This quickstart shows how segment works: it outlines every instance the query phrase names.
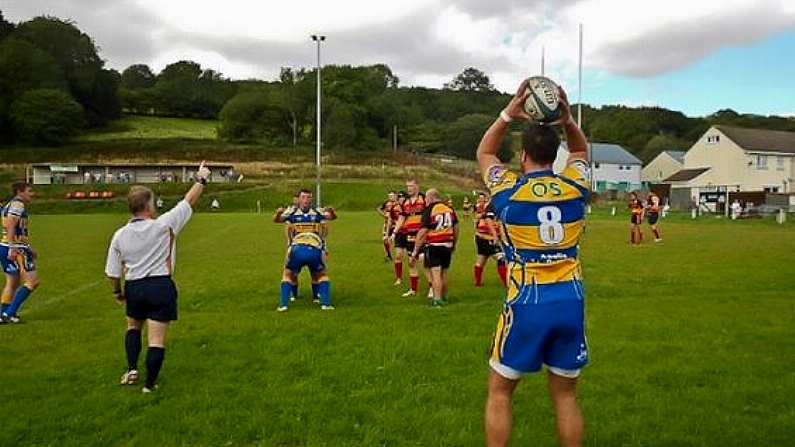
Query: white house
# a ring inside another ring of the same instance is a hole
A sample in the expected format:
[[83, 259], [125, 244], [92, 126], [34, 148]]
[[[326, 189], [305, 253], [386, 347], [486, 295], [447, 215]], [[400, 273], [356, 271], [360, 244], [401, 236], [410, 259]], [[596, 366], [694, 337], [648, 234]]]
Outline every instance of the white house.
[[660, 183], [675, 173], [684, 168], [684, 161], [685, 151], [666, 150], [660, 153], [641, 170], [641, 181], [651, 183]]
[[[597, 192], [614, 191], [627, 192], [637, 190], [642, 188], [641, 177], [642, 161], [619, 145], [606, 143], [591, 143], [590, 148], [594, 189]], [[559, 172], [564, 169], [569, 153], [564, 142], [559, 149], [557, 157], [553, 166], [555, 172]]]
[[773, 192], [790, 193], [794, 191], [792, 183], [795, 176], [795, 132], [790, 132], [743, 128], [721, 125], [714, 125], [708, 129], [688, 151], [685, 156], [683, 169], [665, 179], [665, 183], [670, 183], [672, 200], [679, 203], [695, 201], [720, 204], [725, 203], [725, 192]]

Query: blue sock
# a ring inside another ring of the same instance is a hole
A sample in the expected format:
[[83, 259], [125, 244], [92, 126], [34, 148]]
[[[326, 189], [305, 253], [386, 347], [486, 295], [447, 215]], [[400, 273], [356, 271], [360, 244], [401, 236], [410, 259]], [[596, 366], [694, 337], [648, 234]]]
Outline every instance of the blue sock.
[[19, 309], [29, 296], [33, 292], [26, 286], [21, 286], [17, 291], [12, 302], [6, 310], [5, 313], [10, 316], [16, 315]]
[[292, 291], [291, 289], [292, 297], [297, 298], [298, 298], [298, 294], [299, 288], [297, 283], [293, 285], [292, 286]]
[[319, 295], [319, 283], [314, 283], [313, 281], [312, 286], [312, 298], [313, 300], [318, 299]]
[[330, 281], [322, 281], [317, 284], [317, 289], [321, 304], [326, 306], [331, 305], [330, 296]]
[[288, 306], [293, 285], [286, 281], [281, 281], [281, 287], [280, 306], [284, 307]]

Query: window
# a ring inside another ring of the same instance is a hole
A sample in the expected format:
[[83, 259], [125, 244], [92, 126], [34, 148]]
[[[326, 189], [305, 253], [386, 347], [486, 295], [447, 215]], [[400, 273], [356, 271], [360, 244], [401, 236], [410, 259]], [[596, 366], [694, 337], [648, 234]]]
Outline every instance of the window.
[[719, 143], [720, 139], [720, 136], [718, 135], [713, 135], [711, 136], [707, 136], [706, 141], [707, 144], [715, 144]]
[[777, 170], [781, 171], [785, 170], [785, 157], [781, 156], [777, 156]]
[[764, 192], [773, 193], [777, 193], [779, 190], [779, 188], [777, 187], [764, 187]]
[[598, 163], [594, 163], [594, 167], [595, 169], [599, 169], [600, 167], [600, 163], [596, 162]]
[[765, 170], [767, 169], [768, 157], [765, 155], [756, 155], [756, 168], [761, 170]]

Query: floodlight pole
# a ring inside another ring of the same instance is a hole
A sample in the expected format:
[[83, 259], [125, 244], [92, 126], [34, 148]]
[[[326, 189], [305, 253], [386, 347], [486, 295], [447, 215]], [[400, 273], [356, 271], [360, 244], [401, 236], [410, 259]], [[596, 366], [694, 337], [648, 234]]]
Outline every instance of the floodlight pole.
[[321, 60], [320, 56], [321, 52], [321, 44], [327, 37], [323, 35], [311, 35], [312, 40], [316, 42], [317, 46], [317, 84], [316, 129], [316, 190], [315, 205], [319, 207], [321, 206], [321, 148], [322, 143], [321, 134]]

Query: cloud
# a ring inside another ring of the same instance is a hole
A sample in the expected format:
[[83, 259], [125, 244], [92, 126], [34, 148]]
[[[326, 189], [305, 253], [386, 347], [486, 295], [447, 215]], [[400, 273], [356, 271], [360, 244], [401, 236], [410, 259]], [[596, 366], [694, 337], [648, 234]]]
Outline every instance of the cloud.
[[585, 24], [585, 66], [592, 72], [645, 78], [680, 69], [726, 46], [746, 45], [795, 27], [795, 2], [784, 0], [731, 0], [713, 1], [669, 0], [665, 2], [617, 0], [410, 0], [398, 2], [376, 2], [360, 0], [265, 2], [226, 0], [222, 3], [199, 0], [4, 0], [3, 12], [12, 20], [24, 20], [43, 13], [76, 20], [81, 28], [95, 38], [110, 66], [121, 69], [132, 63], [145, 62], [157, 69], [178, 59], [192, 59], [234, 78], [274, 77], [281, 66], [314, 66], [315, 50], [308, 36], [321, 31], [329, 36], [323, 48], [324, 63], [353, 64], [387, 63], [405, 84], [417, 84], [437, 87], [468, 66], [474, 66], [488, 73], [498, 88], [511, 92], [520, 78], [540, 71], [541, 46], [546, 48], [547, 73], [570, 85], [575, 83], [577, 72], [578, 24]]

